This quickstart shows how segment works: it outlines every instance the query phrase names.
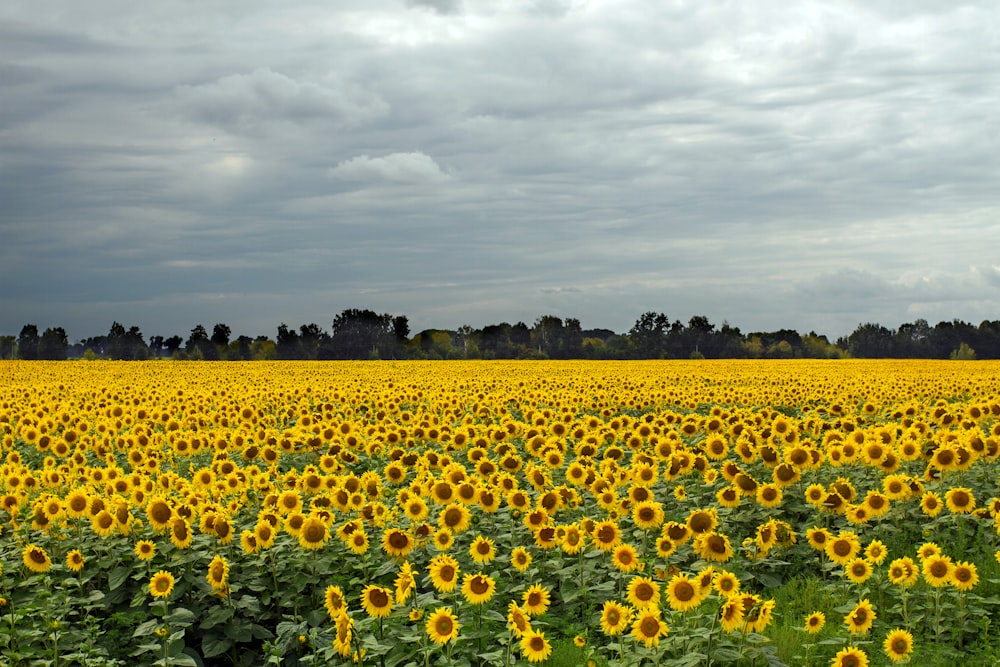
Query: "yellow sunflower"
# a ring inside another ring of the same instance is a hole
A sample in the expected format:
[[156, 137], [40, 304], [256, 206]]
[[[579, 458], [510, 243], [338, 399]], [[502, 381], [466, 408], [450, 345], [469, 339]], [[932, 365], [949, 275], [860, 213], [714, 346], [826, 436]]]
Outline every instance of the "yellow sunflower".
[[638, 552], [634, 547], [626, 543], [622, 543], [615, 547], [612, 553], [612, 563], [616, 569], [622, 572], [628, 573], [632, 572], [638, 568], [640, 564]]
[[483, 564], [491, 562], [495, 559], [495, 542], [490, 538], [479, 535], [473, 541], [469, 548], [470, 557], [477, 563]]
[[342, 590], [339, 586], [333, 585], [329, 585], [326, 589], [324, 595], [324, 606], [331, 620], [335, 621], [342, 610], [346, 609], [346, 601]]
[[817, 634], [822, 630], [825, 625], [826, 620], [824, 612], [815, 611], [806, 618], [804, 625], [806, 632], [810, 634]]
[[544, 614], [547, 610], [550, 603], [550, 593], [548, 589], [539, 583], [534, 583], [522, 594], [522, 608], [527, 615], [534, 617]]
[[463, 596], [469, 604], [478, 605], [484, 604], [493, 598], [496, 588], [495, 580], [481, 572], [474, 574], [465, 574], [463, 577], [461, 591]]
[[522, 655], [528, 662], [532, 663], [541, 662], [548, 659], [552, 652], [552, 647], [542, 632], [530, 629], [521, 637], [519, 645]]
[[398, 558], [404, 558], [412, 552], [416, 545], [415, 540], [411, 534], [403, 530], [395, 528], [384, 531], [382, 538], [382, 547], [383, 551], [391, 556]]
[[433, 643], [443, 645], [457, 638], [459, 633], [460, 625], [457, 618], [450, 607], [437, 607], [428, 617], [425, 626], [426, 633]]
[[831, 663], [831, 667], [868, 667], [868, 661], [867, 654], [861, 649], [853, 646], [849, 646], [842, 649], [836, 654]]
[[22, 551], [22, 560], [24, 565], [30, 570], [37, 573], [43, 573], [49, 570], [52, 564], [49, 556], [44, 548], [31, 544], [27, 544]]
[[69, 569], [74, 572], [78, 572], [81, 571], [85, 563], [85, 559], [82, 553], [79, 550], [75, 549], [67, 553], [66, 560], [66, 564]]
[[897, 628], [890, 631], [887, 635], [883, 643], [883, 648], [885, 653], [892, 662], [900, 662], [905, 660], [910, 656], [913, 651], [913, 637], [911, 633], [905, 630]]
[[660, 638], [664, 636], [668, 633], [668, 627], [661, 617], [661, 610], [657, 607], [651, 607], [640, 610], [632, 624], [632, 636], [638, 641], [642, 641], [647, 648], [658, 646]]
[[444, 593], [450, 592], [455, 590], [458, 584], [459, 568], [458, 562], [451, 556], [444, 554], [433, 558], [428, 566], [428, 570], [432, 584], [437, 591]]
[[230, 568], [228, 561], [222, 556], [217, 554], [209, 564], [208, 571], [205, 578], [215, 592], [224, 593], [228, 590], [228, 579]]
[[394, 605], [392, 591], [386, 588], [374, 584], [370, 584], [363, 589], [361, 596], [361, 601], [363, 609], [370, 617], [377, 618], [385, 618], [390, 614]]
[[844, 623], [851, 634], [866, 634], [871, 628], [876, 616], [874, 609], [868, 599], [862, 599], [844, 618]]
[[602, 632], [609, 636], [621, 634], [630, 625], [633, 615], [632, 609], [629, 607], [613, 600], [606, 600], [603, 606], [600, 621]]
[[631, 579], [627, 588], [627, 596], [630, 604], [639, 609], [643, 609], [649, 607], [658, 607], [660, 603], [661, 594], [659, 585], [650, 578], [636, 576]]
[[671, 578], [666, 588], [666, 593], [669, 606], [676, 611], [685, 612], [695, 608], [701, 603], [702, 599], [694, 582], [689, 579], [687, 575], [679, 574]]
[[161, 570], [154, 574], [150, 579], [148, 587], [149, 592], [153, 597], [162, 598], [168, 597], [172, 591], [174, 587], [175, 580], [172, 574], [166, 571]]
[[970, 562], [962, 561], [956, 563], [951, 573], [951, 583], [954, 588], [961, 591], [969, 591], [977, 585], [979, 581], [976, 565]]

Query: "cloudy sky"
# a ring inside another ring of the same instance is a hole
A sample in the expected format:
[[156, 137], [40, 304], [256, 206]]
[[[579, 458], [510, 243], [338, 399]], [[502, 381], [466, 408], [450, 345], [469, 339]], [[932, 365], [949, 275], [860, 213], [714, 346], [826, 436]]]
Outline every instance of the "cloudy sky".
[[274, 336], [278, 324], [318, 323], [326, 329], [340, 310], [355, 307], [408, 315], [412, 330], [534, 320], [544, 314], [579, 318], [583, 326], [625, 331], [648, 309], [685, 322], [694, 314], [752, 331], [792, 328], [840, 337], [869, 320], [894, 328], [903, 322], [1000, 319], [1000, 8], [997, 2], [904, 1], [406, 0], [261, 1], [7, 0], [0, 5], [0, 334], [17, 334], [25, 323], [66, 328], [72, 341], [107, 332], [115, 319], [151, 335], [185, 335], [197, 324], [228, 323], [235, 334]]

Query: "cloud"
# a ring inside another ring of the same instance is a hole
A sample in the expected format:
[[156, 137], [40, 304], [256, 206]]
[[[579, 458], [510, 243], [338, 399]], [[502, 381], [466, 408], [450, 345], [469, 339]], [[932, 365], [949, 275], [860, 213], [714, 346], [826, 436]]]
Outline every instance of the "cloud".
[[415, 7], [428, 8], [440, 14], [455, 14], [460, 12], [462, 7], [462, 0], [406, 0], [407, 7]]
[[439, 183], [447, 181], [452, 177], [443, 171], [433, 159], [424, 153], [423, 152], [394, 153], [381, 157], [373, 158], [367, 155], [361, 155], [342, 162], [330, 170], [330, 176], [338, 180], [357, 182], [384, 182], [414, 184]]
[[378, 118], [387, 112], [388, 106], [380, 97], [356, 87], [297, 80], [266, 67], [254, 69], [250, 74], [232, 74], [204, 84], [178, 86], [176, 92], [177, 98], [193, 119], [234, 130], [272, 121], [299, 122], [326, 120], [345, 125], [355, 125]]

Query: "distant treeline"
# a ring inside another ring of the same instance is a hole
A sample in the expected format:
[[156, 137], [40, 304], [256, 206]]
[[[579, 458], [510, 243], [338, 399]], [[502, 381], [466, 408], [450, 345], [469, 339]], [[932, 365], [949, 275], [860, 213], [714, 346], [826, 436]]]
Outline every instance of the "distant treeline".
[[192, 360], [258, 360], [437, 359], [630, 359], [753, 358], [873, 358], [1000, 359], [1000, 321], [984, 321], [977, 326], [957, 320], [930, 325], [922, 318], [893, 330], [876, 323], [861, 324], [848, 336], [831, 343], [827, 337], [813, 332], [803, 335], [794, 330], [744, 333], [725, 322], [717, 328], [706, 316], [692, 316], [686, 324], [656, 312], [644, 312], [629, 331], [621, 334], [605, 329], [582, 329], [578, 319], [543, 315], [530, 327], [523, 322], [490, 324], [479, 329], [464, 325], [456, 330], [428, 329], [411, 336], [406, 315], [381, 314], [365, 309], [346, 309], [334, 318], [329, 332], [313, 322], [296, 328], [280, 323], [274, 337], [233, 336], [229, 325], [216, 323], [210, 332], [200, 323], [186, 336], [151, 336], [147, 341], [139, 327], [114, 322], [107, 335], [91, 337], [70, 345], [66, 331], [60, 326], [39, 331], [37, 325], [26, 324], [18, 336], [0, 336], [0, 358], [60, 360], [73, 358], [137, 360], [157, 358]]

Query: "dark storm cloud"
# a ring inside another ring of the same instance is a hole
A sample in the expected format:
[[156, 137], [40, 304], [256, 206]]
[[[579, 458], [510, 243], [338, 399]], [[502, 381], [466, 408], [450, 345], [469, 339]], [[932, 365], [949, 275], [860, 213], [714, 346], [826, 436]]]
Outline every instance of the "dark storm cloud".
[[106, 332], [112, 320], [136, 322], [149, 334], [188, 331], [196, 322], [224, 320], [237, 332], [273, 334], [278, 322], [328, 324], [340, 309], [356, 306], [409, 314], [413, 329], [535, 319], [546, 312], [621, 331], [650, 308], [686, 322], [695, 313], [751, 331], [789, 327], [843, 336], [861, 321], [996, 319], [998, 270], [991, 250], [1000, 240], [1000, 144], [993, 122], [1000, 103], [1000, 43], [994, 30], [1000, 11], [993, 3], [711, 3], [425, 0], [371, 2], [211, 3], [194, 15], [182, 3], [46, 2], [10, 2], [0, 9], [0, 331], [16, 333], [25, 321], [64, 326], [74, 338]]

